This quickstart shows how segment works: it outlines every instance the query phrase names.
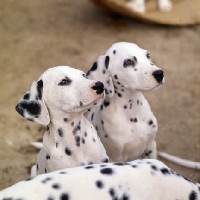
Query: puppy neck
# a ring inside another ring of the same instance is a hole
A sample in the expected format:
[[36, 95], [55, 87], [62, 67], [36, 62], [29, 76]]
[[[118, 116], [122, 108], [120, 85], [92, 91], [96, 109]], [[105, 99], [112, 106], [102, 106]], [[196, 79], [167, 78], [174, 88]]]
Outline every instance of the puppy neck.
[[106, 100], [109, 101], [111, 101], [117, 105], [124, 104], [126, 100], [127, 101], [129, 102], [138, 101], [136, 100], [140, 101], [143, 96], [140, 90], [131, 90], [125, 87], [118, 86], [114, 86], [115, 91], [114, 92], [114, 96], [112, 98], [108, 98], [107, 96]]

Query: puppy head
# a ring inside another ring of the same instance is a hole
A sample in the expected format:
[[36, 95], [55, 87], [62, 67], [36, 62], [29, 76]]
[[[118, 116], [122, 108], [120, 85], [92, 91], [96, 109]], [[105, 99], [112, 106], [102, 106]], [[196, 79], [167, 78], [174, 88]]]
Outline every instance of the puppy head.
[[30, 89], [18, 103], [16, 107], [17, 112], [25, 118], [29, 120], [37, 122], [44, 125], [49, 125], [50, 120], [49, 114], [57, 112], [84, 112], [89, 108], [95, 105], [99, 104], [103, 97], [104, 93], [104, 87], [102, 83], [91, 80], [86, 79], [84, 72], [67, 66], [60, 66], [49, 69], [43, 73], [37, 82], [33, 82]]
[[87, 74], [88, 78], [99, 80], [103, 82], [105, 86], [106, 93], [110, 98], [114, 94], [113, 89], [114, 91], [114, 86], [126, 88], [132, 90], [148, 90], [157, 88], [160, 85], [164, 83], [164, 76], [163, 71], [154, 65], [150, 59], [150, 55], [148, 51], [143, 49], [132, 43], [121, 42], [113, 45], [109, 48], [104, 56], [100, 56], [97, 61], [95, 65], [91, 68]]

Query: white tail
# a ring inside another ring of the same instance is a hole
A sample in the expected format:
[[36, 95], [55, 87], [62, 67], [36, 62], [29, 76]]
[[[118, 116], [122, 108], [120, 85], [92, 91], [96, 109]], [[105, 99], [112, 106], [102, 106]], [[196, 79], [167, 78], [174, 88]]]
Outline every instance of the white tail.
[[38, 149], [42, 149], [43, 145], [43, 143], [41, 142], [32, 142], [31, 145]]
[[161, 157], [174, 163], [180, 165], [184, 167], [193, 168], [191, 169], [196, 169], [200, 170], [200, 162], [195, 162], [187, 160], [174, 156], [171, 155], [164, 152], [158, 152], [158, 155]]

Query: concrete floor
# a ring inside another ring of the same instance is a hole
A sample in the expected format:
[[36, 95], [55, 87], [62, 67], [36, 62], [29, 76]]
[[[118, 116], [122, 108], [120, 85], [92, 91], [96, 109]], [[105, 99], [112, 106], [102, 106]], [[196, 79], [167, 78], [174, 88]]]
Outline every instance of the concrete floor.
[[[200, 161], [200, 111], [199, 90], [200, 86], [199, 77], [200, 49], [200, 26], [184, 27], [173, 27], [145, 24], [116, 15], [103, 12], [86, 0], [79, 1], [75, 0], [40, 1], [40, 0], [29, 1], [25, 0], [18, 1], [12, 0], [8, 0], [0, 2], [0, 44], [1, 48], [0, 55], [0, 165], [0, 190], [28, 177], [30, 172], [30, 166], [34, 164], [38, 151], [28, 144], [41, 138], [45, 128], [37, 124], [24, 120], [15, 110], [15, 106], [24, 93], [28, 90], [32, 82], [38, 79], [43, 72], [50, 67], [61, 65], [67, 65], [87, 71], [99, 55], [104, 53], [113, 43], [121, 41], [133, 42], [150, 51], [153, 62], [164, 70], [166, 81], [165, 85], [157, 91], [146, 92], [145, 95], [149, 101], [152, 109], [159, 123], [159, 130], [156, 138], [158, 149], [177, 156], [195, 161]], [[169, 166], [184, 176], [197, 182], [200, 182], [200, 171], [184, 168], [163, 160]]]

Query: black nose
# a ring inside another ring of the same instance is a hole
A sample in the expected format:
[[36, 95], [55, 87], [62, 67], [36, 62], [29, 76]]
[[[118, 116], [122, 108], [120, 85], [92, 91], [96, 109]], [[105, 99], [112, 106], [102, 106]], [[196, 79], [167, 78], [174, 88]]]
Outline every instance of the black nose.
[[102, 82], [98, 81], [99, 82], [96, 82], [94, 86], [93, 85], [92, 89], [97, 91], [95, 92], [98, 94], [100, 94], [104, 92], [104, 86]]
[[152, 74], [158, 83], [161, 83], [163, 79], [164, 75], [163, 71], [160, 69], [155, 71], [152, 73]]

